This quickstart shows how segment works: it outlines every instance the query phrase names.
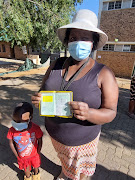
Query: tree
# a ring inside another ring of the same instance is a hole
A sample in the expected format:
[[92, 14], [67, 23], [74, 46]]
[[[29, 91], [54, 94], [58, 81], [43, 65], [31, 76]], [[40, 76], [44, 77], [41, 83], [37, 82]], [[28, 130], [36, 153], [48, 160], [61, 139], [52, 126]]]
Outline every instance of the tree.
[[[74, 14], [77, 3], [81, 4], [83, 0], [1, 0], [0, 2], [0, 33], [3, 38], [3, 40], [7, 41], [8, 38], [11, 42], [12, 46], [16, 45], [16, 44], [21, 46], [26, 45], [28, 45], [34, 47], [38, 47], [42, 48], [43, 47], [46, 49], [50, 48], [52, 50], [56, 50], [61, 48], [61, 44], [56, 35], [56, 32], [57, 28], [70, 22], [72, 15]], [[1, 33], [2, 32], [4, 32], [4, 35]], [[4, 39], [4, 37], [9, 37], [7, 38]]]

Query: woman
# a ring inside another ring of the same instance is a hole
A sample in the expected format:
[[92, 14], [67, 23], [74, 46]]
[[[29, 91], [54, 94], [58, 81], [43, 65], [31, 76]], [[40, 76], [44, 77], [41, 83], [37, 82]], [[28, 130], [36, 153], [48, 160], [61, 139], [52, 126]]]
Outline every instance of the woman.
[[[95, 173], [96, 163], [97, 147], [101, 129], [101, 125], [110, 122], [115, 118], [117, 110], [118, 92], [118, 87], [114, 76], [109, 68], [91, 58], [92, 51], [93, 51], [104, 46], [107, 40], [107, 35], [97, 28], [97, 18], [95, 14], [89, 10], [83, 9], [85, 10], [79, 10], [73, 19], [72, 23], [59, 28], [57, 33], [59, 38], [63, 44], [67, 45], [71, 56], [68, 58], [61, 58], [51, 65], [43, 79], [41, 90], [64, 90], [73, 91], [73, 102], [69, 102], [70, 105], [73, 112], [73, 118], [61, 118], [57, 117], [51, 118], [52, 117], [46, 118], [45, 123], [46, 128], [50, 136], [55, 149], [61, 162], [62, 167], [62, 171], [57, 180], [70, 179], [77, 180], [84, 179], [84, 176], [91, 176]], [[37, 108], [41, 98], [41, 93], [36, 93], [32, 98], [32, 102]]]

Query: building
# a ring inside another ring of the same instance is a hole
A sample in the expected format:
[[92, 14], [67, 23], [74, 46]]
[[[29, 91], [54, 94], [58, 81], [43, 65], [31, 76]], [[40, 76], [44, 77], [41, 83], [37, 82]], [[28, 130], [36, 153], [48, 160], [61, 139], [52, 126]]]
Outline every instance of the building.
[[45, 50], [45, 48], [41, 50], [39, 49], [41, 48], [34, 48], [23, 46], [22, 47], [18, 46], [17, 45], [12, 48], [10, 42], [0, 41], [0, 58], [10, 58], [20, 60], [26, 60], [26, 58], [28, 58], [32, 60], [33, 62], [34, 63], [38, 65], [45, 63], [48, 59], [50, 56], [50, 61], [53, 61], [60, 57], [60, 52], [51, 53], [49, 50]]
[[104, 47], [97, 51], [96, 57], [98, 62], [105, 64], [111, 68], [117, 77], [121, 77], [130, 78], [132, 72], [133, 66], [135, 59], [135, 0], [98, 0], [100, 1], [99, 6], [99, 16], [98, 14], [99, 21], [99, 25], [100, 29], [104, 31], [108, 36], [108, 41]]
[[14, 58], [14, 51], [12, 47], [11, 49], [11, 45], [10, 42], [6, 42], [0, 41], [0, 57], [7, 58]]
[[27, 56], [27, 53], [25, 53], [26, 49], [24, 52], [23, 48], [22, 48], [18, 46], [14, 46], [12, 49], [11, 44], [10, 42], [0, 41], [0, 58], [9, 58], [16, 59], [25, 60]]

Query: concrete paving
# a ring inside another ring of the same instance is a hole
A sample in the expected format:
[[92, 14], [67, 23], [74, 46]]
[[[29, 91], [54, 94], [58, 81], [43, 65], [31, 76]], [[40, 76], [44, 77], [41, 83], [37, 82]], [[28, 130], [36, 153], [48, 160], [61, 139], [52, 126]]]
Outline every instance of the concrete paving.
[[[102, 126], [102, 132], [100, 137], [97, 160], [97, 168], [92, 180], [135, 180], [135, 119], [132, 119], [127, 116], [128, 105], [130, 96], [129, 91], [130, 80], [124, 80], [117, 78], [120, 85], [120, 93], [118, 107], [118, 112], [116, 118], [110, 123]], [[18, 102], [22, 101], [26, 101], [31, 102], [31, 95], [36, 91], [38, 91], [41, 81], [43, 74], [35, 74], [37, 75], [32, 75], [0, 81], [0, 124], [1, 122], [0, 129], [0, 180], [23, 180], [23, 172], [19, 170], [16, 159], [11, 151], [9, 147], [7, 138], [6, 137], [8, 130], [11, 126], [10, 122], [12, 118], [12, 113], [13, 109]], [[33, 121], [39, 125], [44, 132], [43, 141], [43, 145], [41, 153], [42, 164], [40, 169], [41, 175], [41, 180], [52, 180], [59, 175], [61, 169], [60, 162], [54, 149], [52, 145], [49, 137], [44, 127], [44, 118], [39, 116], [38, 109], [34, 108], [34, 117]], [[126, 84], [125, 89], [124, 84]]]

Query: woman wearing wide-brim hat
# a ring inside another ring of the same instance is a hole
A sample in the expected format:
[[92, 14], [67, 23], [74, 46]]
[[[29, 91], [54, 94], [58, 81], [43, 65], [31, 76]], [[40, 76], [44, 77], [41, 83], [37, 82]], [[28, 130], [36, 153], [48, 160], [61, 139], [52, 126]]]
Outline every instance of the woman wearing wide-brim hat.
[[[68, 46], [68, 50], [71, 56], [68, 58], [59, 58], [56, 62], [51, 65], [43, 79], [41, 90], [56, 90], [73, 91], [73, 100], [75, 101], [69, 103], [73, 112], [73, 117], [71, 118], [48, 117], [45, 121], [45, 126], [50, 136], [55, 149], [61, 162], [62, 167], [62, 171], [57, 180], [70, 179], [77, 180], [84, 179], [84, 176], [91, 176], [95, 173], [96, 163], [97, 147], [101, 129], [101, 125], [110, 122], [115, 118], [117, 110], [118, 92], [118, 88], [115, 77], [110, 69], [104, 65], [91, 58], [91, 53], [95, 50], [104, 46], [107, 41], [107, 36], [104, 32], [97, 28], [97, 17], [92, 11], [84, 9], [85, 10], [79, 10], [74, 17], [72, 23], [59, 28], [57, 32], [59, 38], [63, 44]], [[36, 93], [32, 98], [32, 102], [37, 108], [41, 97], [41, 93]]]

